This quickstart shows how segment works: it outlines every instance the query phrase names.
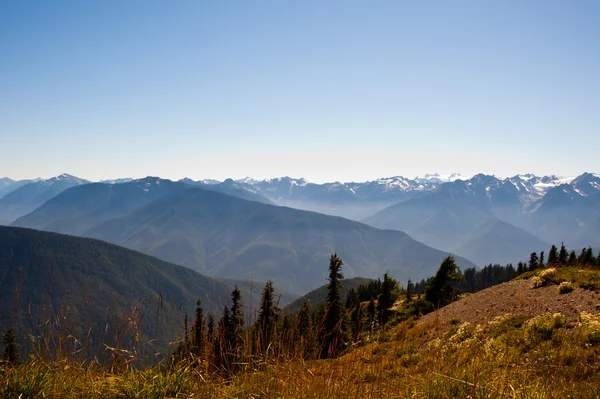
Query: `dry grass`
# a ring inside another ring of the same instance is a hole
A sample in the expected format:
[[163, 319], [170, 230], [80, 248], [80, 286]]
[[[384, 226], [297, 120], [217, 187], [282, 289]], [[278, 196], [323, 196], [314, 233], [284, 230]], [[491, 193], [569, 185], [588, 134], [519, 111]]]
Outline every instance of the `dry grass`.
[[[14, 368], [0, 366], [0, 397], [5, 398], [304, 398], [590, 398], [600, 397], [600, 318], [597, 312], [582, 312], [576, 318], [558, 313], [520, 314], [508, 312], [483, 321], [470, 323], [458, 318], [431, 318], [426, 322], [407, 321], [390, 330], [380, 333], [376, 341], [351, 350], [339, 359], [307, 361], [298, 358], [263, 361], [229, 378], [208, 373], [205, 368], [182, 362], [173, 367], [161, 365], [142, 370], [128, 369], [113, 373], [89, 363], [79, 364], [58, 361], [46, 362], [38, 358]], [[553, 277], [560, 281], [572, 281], [577, 288], [586, 284], [583, 275], [596, 282], [597, 271], [558, 270]], [[542, 293], [549, 289], [559, 290], [556, 286], [529, 290]], [[512, 300], [518, 302], [519, 292], [513, 292]], [[574, 293], [559, 296], [569, 299]], [[466, 298], [472, 303], [476, 294]]]

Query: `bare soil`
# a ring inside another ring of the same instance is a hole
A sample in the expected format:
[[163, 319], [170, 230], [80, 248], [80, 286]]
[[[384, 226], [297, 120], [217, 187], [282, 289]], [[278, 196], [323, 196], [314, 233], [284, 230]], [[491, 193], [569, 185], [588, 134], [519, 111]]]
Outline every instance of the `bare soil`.
[[538, 288], [533, 288], [530, 280], [514, 280], [487, 289], [468, 296], [438, 310], [426, 315], [419, 319], [418, 324], [433, 322], [448, 326], [452, 320], [462, 322], [467, 321], [473, 324], [482, 324], [502, 315], [509, 313], [520, 316], [533, 316], [546, 313], [561, 313], [569, 320], [576, 320], [579, 312], [600, 313], [600, 292], [596, 292], [579, 288], [567, 294], [560, 294], [558, 286], [554, 285]]

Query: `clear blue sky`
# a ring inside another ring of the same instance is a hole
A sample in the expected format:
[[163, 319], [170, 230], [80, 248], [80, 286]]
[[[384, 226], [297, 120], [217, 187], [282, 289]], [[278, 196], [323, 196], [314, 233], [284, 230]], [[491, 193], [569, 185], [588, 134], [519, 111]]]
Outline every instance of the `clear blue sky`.
[[312, 181], [361, 180], [394, 175], [412, 176], [429, 172], [473, 174], [480, 171], [501, 176], [525, 172], [566, 175], [600, 171], [600, 1], [565, 1], [320, 1], [43, 1], [7, 1], [0, 3], [0, 175], [15, 178], [48, 177], [65, 172], [92, 179], [154, 175], [170, 178], [303, 176]]

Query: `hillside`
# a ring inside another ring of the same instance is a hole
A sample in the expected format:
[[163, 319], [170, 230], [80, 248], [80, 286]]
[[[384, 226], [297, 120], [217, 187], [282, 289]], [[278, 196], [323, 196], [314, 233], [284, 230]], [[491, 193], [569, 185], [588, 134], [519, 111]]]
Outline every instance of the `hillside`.
[[[13, 227], [0, 227], [0, 331], [6, 331], [13, 317], [17, 320], [17, 329], [22, 335], [42, 333], [45, 320], [51, 319], [58, 313], [65, 316], [65, 320], [55, 327], [61, 332], [81, 340], [93, 339], [95, 350], [99, 350], [104, 342], [113, 346], [117, 345], [113, 338], [121, 328], [122, 339], [132, 336], [131, 313], [134, 308], [138, 326], [146, 339], [157, 338], [153, 345], [163, 351], [167, 349], [169, 341], [175, 339], [182, 326], [183, 311], [192, 315], [197, 298], [202, 298], [204, 310], [220, 315], [222, 305], [228, 300], [232, 284], [203, 276], [187, 268], [171, 264], [149, 256], [97, 240], [88, 239]], [[250, 310], [257, 302], [261, 286], [252, 297], [246, 291], [244, 301]], [[18, 302], [14, 311], [15, 290], [18, 286]]]
[[12, 225], [66, 234], [81, 235], [91, 228], [109, 220], [124, 216], [154, 201], [181, 191], [190, 188], [188, 184], [152, 177], [140, 179], [120, 184], [96, 183], [82, 185], [70, 188], [62, 192], [32, 212], [17, 219]]
[[[206, 274], [221, 277], [265, 281], [270, 278], [281, 290], [304, 293], [326, 282], [328, 258], [336, 251], [345, 261], [345, 276], [349, 278], [361, 276], [374, 278], [381, 277], [386, 270], [402, 281], [425, 278], [433, 274], [447, 253], [427, 246], [398, 231], [379, 230], [369, 226], [342, 218], [250, 201], [201, 189], [189, 189], [167, 198], [152, 203], [124, 217], [106, 222], [86, 232], [86, 236], [97, 238], [143, 252], [171, 262], [189, 267]], [[462, 268], [473, 265], [468, 260], [460, 258], [456, 260]]]
[[[294, 313], [300, 310], [304, 303], [308, 301], [312, 309], [314, 310], [318, 309], [319, 305], [326, 303], [327, 293], [327, 288], [328, 284], [326, 284], [298, 298], [286, 306], [284, 310], [287, 312]], [[344, 301], [348, 294], [351, 289], [357, 289], [359, 285], [368, 283], [375, 280], [359, 277], [348, 279], [341, 280], [341, 285], [340, 296]]]
[[479, 202], [477, 198], [470, 198], [459, 192], [451, 196], [438, 192], [416, 199], [409, 200], [389, 207], [368, 218], [365, 222], [376, 227], [400, 230], [406, 232], [419, 241], [464, 256], [480, 265], [492, 263], [509, 263], [527, 259], [530, 253], [549, 246], [530, 233], [495, 217], [489, 207]]

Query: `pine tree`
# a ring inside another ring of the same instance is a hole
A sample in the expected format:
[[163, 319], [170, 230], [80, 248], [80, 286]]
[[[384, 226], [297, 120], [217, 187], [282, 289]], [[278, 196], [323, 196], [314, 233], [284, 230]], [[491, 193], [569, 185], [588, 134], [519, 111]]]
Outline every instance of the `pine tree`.
[[391, 315], [391, 308], [394, 304], [396, 297], [394, 293], [398, 286], [398, 282], [386, 273], [384, 275], [384, 279], [382, 283], [381, 294], [379, 295], [377, 308], [378, 314], [378, 320], [382, 326], [386, 325]]
[[16, 340], [16, 336], [12, 328], [9, 328], [5, 334], [3, 338], [4, 350], [3, 359], [9, 364], [13, 366], [17, 366], [20, 362], [20, 358], [17, 344]]
[[518, 264], [517, 271], [517, 275], [520, 275], [524, 273], [525, 272], [525, 268], [523, 262], [519, 262]]
[[574, 250], [572, 250], [569, 255], [569, 257], [567, 263], [569, 265], [575, 265], [577, 262], [577, 256]]
[[559, 263], [559, 259], [558, 250], [556, 246], [554, 245], [552, 245], [548, 255], [548, 264], [549, 266], [553, 266]]
[[346, 327], [344, 324], [345, 308], [343, 303], [340, 298], [341, 282], [343, 276], [341, 269], [344, 261], [334, 253], [330, 256], [329, 273], [329, 283], [327, 287], [328, 292], [327, 299], [327, 309], [322, 330], [321, 342], [322, 344], [320, 356], [322, 358], [334, 357], [342, 351], [346, 342], [345, 331]]
[[449, 256], [443, 260], [436, 274], [429, 282], [425, 291], [425, 300], [431, 303], [436, 307], [440, 307], [444, 306], [452, 301], [459, 292], [449, 283], [461, 281], [463, 277], [452, 256]]
[[539, 268], [544, 268], [545, 266], [544, 261], [545, 263], [544, 256], [544, 251], [542, 251], [540, 252], [539, 263]]
[[228, 339], [228, 348], [231, 353], [231, 357], [233, 364], [237, 364], [237, 362], [241, 357], [243, 340], [242, 337], [243, 323], [244, 325], [243, 307], [241, 299], [241, 292], [237, 286], [237, 284], [231, 294], [232, 305], [229, 326], [230, 330], [227, 335]]
[[591, 247], [588, 247], [586, 251], [585, 258], [585, 265], [594, 265], [595, 258], [594, 257], [593, 251]]
[[207, 336], [207, 340], [212, 343], [213, 341], [214, 343], [215, 331], [215, 322], [214, 317], [212, 313], [209, 313], [208, 318]]
[[532, 271], [537, 269], [539, 265], [538, 266], [538, 262], [539, 260], [536, 252], [532, 252], [530, 256], [529, 265], [529, 270]]
[[205, 344], [205, 337], [206, 333], [205, 322], [203, 314], [203, 310], [201, 306], [201, 302], [198, 298], [197, 302], [195, 318], [194, 325], [194, 332], [192, 346], [192, 352], [196, 357], [202, 358], [204, 354]]
[[412, 300], [412, 296], [411, 298], [414, 289], [414, 285], [410, 279], [409, 279], [407, 283], [406, 292], [406, 302], [407, 304], [411, 302]]
[[273, 341], [275, 337], [276, 327], [278, 316], [278, 309], [274, 302], [274, 288], [271, 280], [268, 280], [264, 288], [261, 297], [261, 303], [260, 308], [255, 326], [255, 332], [256, 336], [259, 340], [261, 352], [264, 354], [269, 346]]
[[559, 254], [558, 262], [560, 265], [564, 265], [567, 263], [568, 259], [568, 252], [563, 242], [561, 245], [561, 246]]

